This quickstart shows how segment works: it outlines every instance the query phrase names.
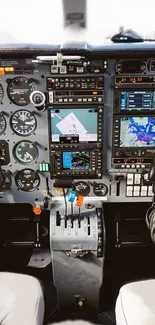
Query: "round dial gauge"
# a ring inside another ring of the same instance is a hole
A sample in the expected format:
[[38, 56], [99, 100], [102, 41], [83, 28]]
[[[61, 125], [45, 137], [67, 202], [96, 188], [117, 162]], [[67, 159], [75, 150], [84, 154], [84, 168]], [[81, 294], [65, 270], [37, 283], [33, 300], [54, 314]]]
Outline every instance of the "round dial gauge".
[[27, 136], [33, 133], [35, 130], [37, 126], [37, 122], [35, 116], [30, 112], [26, 110], [18, 110], [12, 115], [10, 123], [13, 131], [17, 134], [21, 136]]
[[30, 95], [33, 90], [34, 90], [34, 86], [32, 82], [28, 79], [24, 77], [17, 77], [15, 78], [14, 78], [9, 82], [7, 92], [8, 90], [8, 96], [11, 101], [15, 104], [20, 106], [24, 106], [29, 104], [30, 102]]
[[79, 195], [86, 197], [89, 193], [90, 191], [90, 187], [87, 182], [81, 181], [77, 182], [75, 184], [75, 190], [78, 196]]
[[37, 146], [33, 142], [26, 140], [27, 141], [22, 141], [16, 144], [14, 148], [14, 155], [16, 160], [22, 164], [31, 164], [35, 162], [38, 157], [39, 153]]
[[0, 192], [4, 192], [8, 191], [11, 187], [12, 183], [12, 180], [11, 175], [9, 171], [2, 170], [2, 172], [4, 179], [4, 184], [3, 184], [1, 188], [0, 186]]
[[4, 94], [3, 88], [1, 84], [0, 85], [0, 104], [2, 102]]
[[6, 128], [6, 122], [5, 118], [1, 113], [0, 115], [0, 135], [1, 135], [5, 132]]
[[34, 91], [33, 91], [30, 96], [30, 100], [32, 104], [38, 107], [42, 106], [43, 105], [44, 105], [46, 98], [44, 93], [40, 91], [36, 91], [38, 90]]
[[96, 196], [105, 196], [107, 194], [108, 190], [107, 186], [103, 183], [96, 183], [93, 188], [93, 191]]
[[31, 169], [24, 169], [22, 170], [17, 172], [16, 177], [15, 175], [15, 180], [17, 187], [21, 190], [26, 192], [30, 192], [36, 190], [39, 186], [40, 182], [40, 178], [38, 172]]

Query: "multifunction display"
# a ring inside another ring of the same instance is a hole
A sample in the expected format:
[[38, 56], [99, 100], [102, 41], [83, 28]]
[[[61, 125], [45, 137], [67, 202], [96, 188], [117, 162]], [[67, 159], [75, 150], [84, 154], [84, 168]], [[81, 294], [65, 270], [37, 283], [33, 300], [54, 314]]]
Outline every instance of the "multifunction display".
[[116, 91], [115, 94], [115, 104], [114, 102], [115, 110], [113, 111], [118, 112], [120, 112], [133, 110], [137, 111], [137, 110], [141, 111], [142, 109], [143, 111], [150, 110], [155, 110], [155, 91], [151, 90], [150, 91], [136, 90], [125, 90], [123, 91]]
[[89, 170], [90, 166], [90, 153], [85, 151], [81, 151], [83, 152], [63, 152], [62, 155], [62, 165], [63, 169], [67, 170]]
[[120, 147], [127, 147], [125, 148], [132, 147], [155, 147], [155, 117], [146, 117], [142, 116], [144, 117], [122, 117], [120, 120]]
[[96, 108], [77, 108], [71, 109], [61, 108], [57, 109], [55, 108], [50, 110], [51, 126], [51, 139], [52, 143], [68, 143], [68, 142], [72, 143], [78, 142], [76, 143], [87, 142], [97, 142], [98, 138], [98, 134], [97, 130], [98, 124], [98, 116]]
[[135, 163], [144, 168], [149, 164], [150, 164], [155, 153], [155, 116], [122, 116], [119, 115], [114, 117], [113, 134], [113, 155], [112, 162], [114, 167], [121, 168], [125, 167], [130, 168], [135, 168]]

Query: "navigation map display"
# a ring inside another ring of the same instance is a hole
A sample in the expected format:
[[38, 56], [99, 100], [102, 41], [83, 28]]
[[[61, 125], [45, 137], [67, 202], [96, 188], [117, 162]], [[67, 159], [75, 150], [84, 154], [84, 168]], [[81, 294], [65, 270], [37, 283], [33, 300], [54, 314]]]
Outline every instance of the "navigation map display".
[[60, 141], [60, 137], [63, 136], [68, 135], [72, 136], [78, 135], [79, 139], [79, 142], [97, 142], [97, 122], [98, 118], [97, 113], [97, 109], [93, 108], [84, 108], [80, 109], [76, 108], [72, 109], [60, 108], [52, 108], [51, 110], [50, 108], [51, 126], [51, 138], [52, 142], [57, 143], [61, 142]]
[[76, 170], [89, 170], [90, 164], [90, 153], [88, 152], [82, 151], [84, 152], [63, 152], [62, 157], [63, 157], [62, 162], [63, 160], [63, 169]]
[[153, 117], [146, 117], [142, 116], [144, 117], [122, 117], [120, 121], [120, 147], [155, 147], [155, 116]]
[[124, 91], [120, 93], [120, 106], [121, 110], [155, 110], [155, 91]]

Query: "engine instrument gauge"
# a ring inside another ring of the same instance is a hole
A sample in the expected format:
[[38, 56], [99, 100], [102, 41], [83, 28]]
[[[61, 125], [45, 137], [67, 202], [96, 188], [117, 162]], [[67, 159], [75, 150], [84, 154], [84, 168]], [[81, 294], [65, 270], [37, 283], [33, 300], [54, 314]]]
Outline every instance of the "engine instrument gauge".
[[39, 107], [45, 104], [46, 98], [44, 93], [40, 91], [36, 91], [38, 90], [34, 91], [33, 91], [30, 96], [30, 100], [33, 105], [37, 107]]
[[105, 196], [106, 195], [108, 191], [108, 187], [103, 183], [95, 183], [94, 188], [93, 186], [93, 191], [96, 196]]
[[39, 187], [40, 182], [40, 178], [38, 172], [33, 170], [34, 169], [24, 169], [22, 170], [17, 172], [16, 176], [15, 177], [15, 181], [18, 188], [19, 189], [26, 192], [31, 192], [35, 190]]
[[0, 135], [1, 135], [5, 132], [6, 128], [6, 120], [2, 113], [0, 113]]
[[35, 130], [37, 126], [37, 121], [34, 115], [30, 111], [26, 110], [17, 110], [12, 116], [10, 122], [12, 130], [18, 135], [23, 136], [27, 136], [33, 133]]
[[24, 164], [31, 164], [35, 162], [38, 157], [39, 153], [38, 149], [35, 143], [31, 142], [32, 141], [24, 140], [26, 141], [22, 141], [16, 144], [13, 150], [13, 151], [15, 158], [19, 163]]
[[8, 191], [11, 187], [12, 183], [12, 179], [11, 176], [10, 171], [8, 171], [2, 170], [3, 177], [4, 179], [4, 183], [0, 188], [0, 192], [4, 192]]
[[75, 183], [75, 188], [77, 195], [80, 195], [85, 197], [89, 194], [90, 190], [90, 187], [88, 183], [83, 181], [80, 181]]
[[1, 84], [0, 85], [0, 104], [2, 102], [4, 94], [3, 88]]
[[15, 104], [20, 106], [24, 106], [29, 104], [30, 102], [30, 95], [33, 90], [34, 92], [34, 86], [32, 82], [32, 81], [27, 78], [23, 77], [18, 77], [14, 78], [9, 82], [7, 90], [9, 99]]

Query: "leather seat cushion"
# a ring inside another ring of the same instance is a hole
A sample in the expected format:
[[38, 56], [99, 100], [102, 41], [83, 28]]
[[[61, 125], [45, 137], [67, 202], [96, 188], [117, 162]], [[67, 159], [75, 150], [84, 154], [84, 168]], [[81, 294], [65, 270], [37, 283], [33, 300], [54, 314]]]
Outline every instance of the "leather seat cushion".
[[121, 288], [116, 302], [116, 306], [115, 310], [116, 314], [116, 321], [117, 325], [155, 325], [155, 280], [144, 280], [146, 281], [141, 281], [130, 283], [125, 285]]
[[42, 325], [44, 317], [44, 300], [41, 286], [38, 280], [31, 276], [20, 274], [0, 272], [0, 325]]

